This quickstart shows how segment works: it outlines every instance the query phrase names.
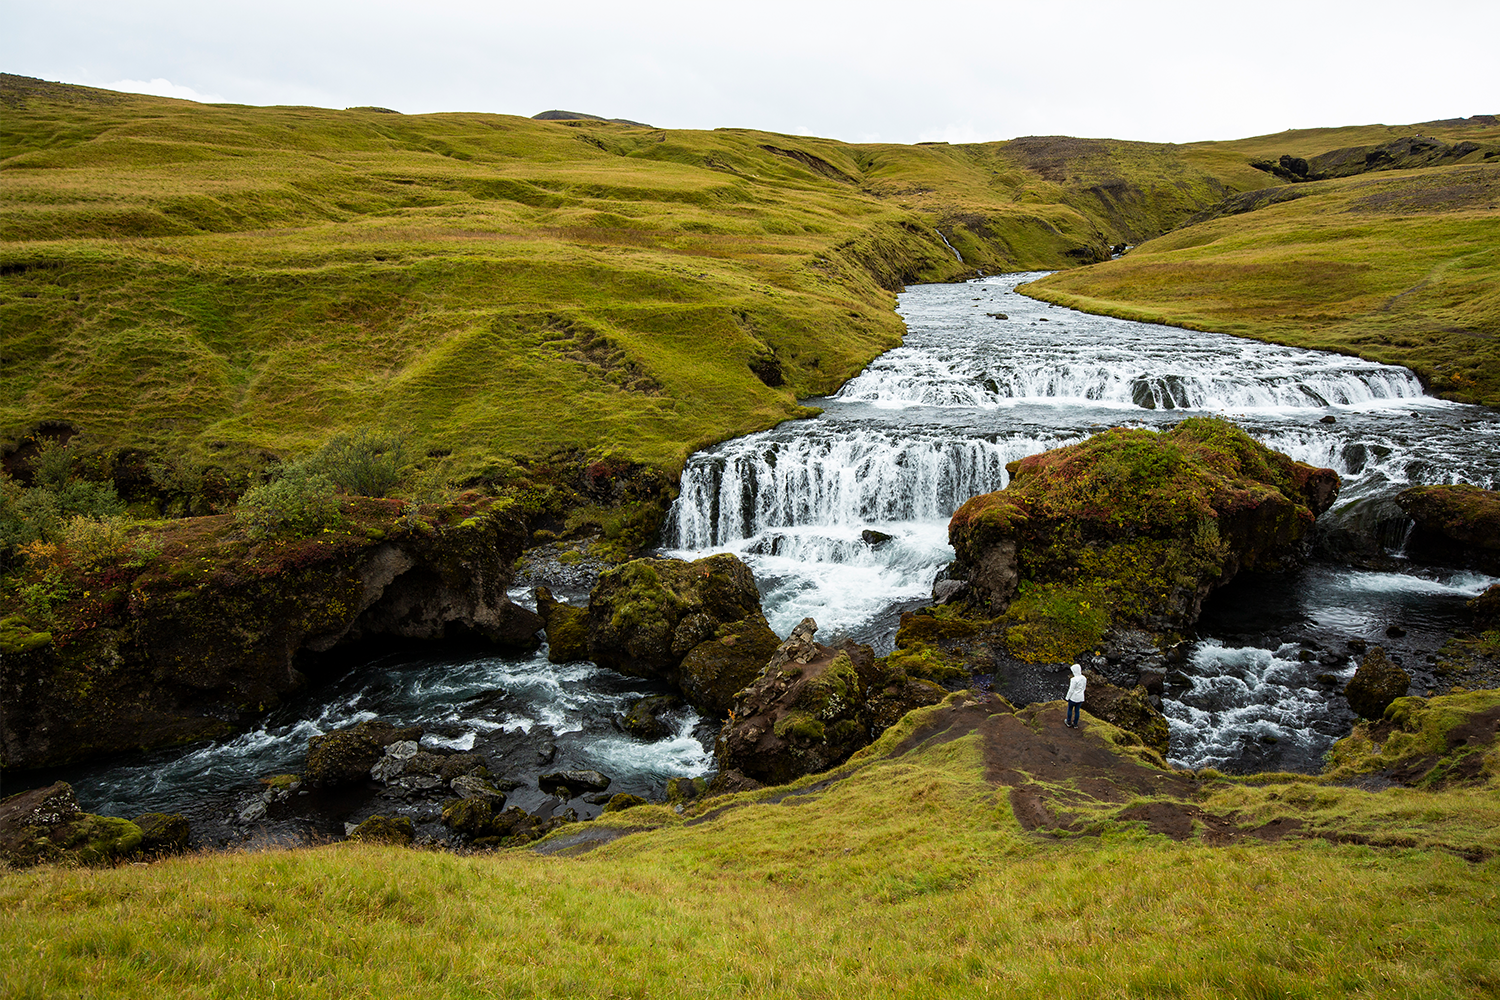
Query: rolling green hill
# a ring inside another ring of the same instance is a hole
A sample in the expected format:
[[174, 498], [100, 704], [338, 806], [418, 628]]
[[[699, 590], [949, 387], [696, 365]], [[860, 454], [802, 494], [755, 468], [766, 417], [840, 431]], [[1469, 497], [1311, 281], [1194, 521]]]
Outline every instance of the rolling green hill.
[[307, 451], [338, 431], [368, 425], [408, 428], [421, 451], [448, 456], [456, 476], [503, 476], [514, 460], [570, 451], [644, 461], [672, 471], [698, 446], [803, 414], [797, 397], [830, 391], [902, 335], [891, 294], [904, 283], [1002, 270], [1062, 268], [1104, 259], [1109, 245], [1156, 237], [1237, 193], [1282, 182], [1247, 165], [1249, 157], [1378, 139], [1370, 129], [1300, 133], [1234, 144], [1169, 145], [1042, 136], [984, 145], [860, 145], [743, 130], [671, 131], [589, 120], [539, 121], [508, 116], [201, 105], [0, 76], [0, 368], [0, 439], [12, 444], [48, 422], [67, 423], [103, 452], [129, 447], [230, 468]]

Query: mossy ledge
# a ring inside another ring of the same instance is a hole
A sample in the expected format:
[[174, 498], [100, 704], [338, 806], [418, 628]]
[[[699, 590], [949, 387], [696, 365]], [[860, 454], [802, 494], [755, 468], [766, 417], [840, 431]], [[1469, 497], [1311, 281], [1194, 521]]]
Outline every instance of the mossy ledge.
[[966, 607], [981, 619], [1004, 616], [1011, 653], [1030, 662], [1065, 662], [1100, 644], [1106, 635], [1130, 627], [1169, 637], [1193, 625], [1207, 596], [1242, 571], [1276, 572], [1296, 564], [1307, 529], [1338, 495], [1337, 473], [1300, 463], [1262, 446], [1230, 422], [1212, 418], [1189, 418], [1166, 433], [1115, 428], [1075, 445], [1032, 456], [1008, 466], [1012, 481], [1005, 490], [972, 498], [959, 508], [949, 526], [957, 558], [952, 575], [967, 582]]
[[29, 631], [9, 619], [0, 713], [4, 767], [22, 770], [221, 735], [261, 714], [305, 683], [304, 670], [321, 655], [373, 636], [427, 640], [467, 636], [506, 648], [535, 647], [540, 618], [510, 602], [506, 592], [526, 529], [509, 504], [470, 493], [446, 503], [413, 509], [398, 501], [346, 497], [340, 526], [309, 537], [254, 539], [227, 514], [159, 523], [160, 554], [141, 565], [82, 570], [52, 614], [50, 632]]

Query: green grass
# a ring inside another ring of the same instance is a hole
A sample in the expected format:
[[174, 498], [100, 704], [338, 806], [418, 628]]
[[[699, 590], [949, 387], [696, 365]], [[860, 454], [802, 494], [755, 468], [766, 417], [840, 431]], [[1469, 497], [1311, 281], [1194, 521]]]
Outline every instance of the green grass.
[[[1311, 839], [1216, 848], [1144, 834], [1137, 824], [1103, 824], [1101, 835], [1052, 840], [1021, 832], [1003, 790], [988, 784], [975, 735], [890, 757], [916, 723], [911, 717], [824, 788], [807, 778], [778, 803], [772, 789], [691, 809], [686, 819], [659, 805], [610, 815], [631, 834], [579, 857], [540, 857], [525, 851], [469, 856], [343, 844], [303, 850], [204, 855], [113, 869], [43, 868], [7, 873], [0, 884], [8, 924], [0, 949], [8, 996], [135, 996], [143, 988], [185, 996], [736, 996], [1483, 997], [1500, 988], [1500, 861], [1467, 862], [1448, 850], [1417, 847], [1381, 849]], [[1317, 809], [1322, 794], [1397, 805], [1411, 826], [1452, 833], [1465, 821], [1475, 842], [1494, 842], [1493, 789], [1410, 794], [1403, 798], [1299, 782], [1278, 785], [1282, 816]], [[1210, 799], [1260, 794], [1242, 783], [1211, 781]]]

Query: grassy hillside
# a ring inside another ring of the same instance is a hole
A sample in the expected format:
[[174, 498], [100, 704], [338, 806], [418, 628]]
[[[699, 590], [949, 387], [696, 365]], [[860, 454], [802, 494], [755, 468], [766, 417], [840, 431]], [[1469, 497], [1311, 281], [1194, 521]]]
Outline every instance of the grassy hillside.
[[[674, 466], [698, 446], [800, 414], [796, 397], [831, 390], [901, 336], [891, 293], [906, 281], [1097, 260], [1124, 231], [1066, 183], [1046, 179], [1006, 146], [864, 146], [738, 130], [676, 132], [589, 121], [546, 122], [496, 115], [208, 106], [2, 77], [0, 90], [0, 322], [5, 330], [0, 437], [13, 442], [45, 421], [67, 421], [100, 447], [131, 446], [218, 462], [306, 450], [337, 430], [367, 424], [408, 426], [426, 450], [451, 453], [464, 474], [494, 473], [512, 458], [575, 448]], [[1217, 199], [1218, 189], [1202, 178], [1164, 204], [1143, 196], [1122, 217], [1131, 232], [1158, 232]], [[1115, 143], [1139, 158], [1145, 184], [1172, 173], [1175, 148]], [[960, 264], [936, 230], [964, 253]]]
[[[1251, 191], [1221, 206], [1213, 216], [1149, 241], [1121, 259], [1050, 276], [1025, 288], [1029, 295], [1082, 309], [1345, 353], [1413, 368], [1436, 393], [1459, 400], [1500, 406], [1500, 158], [1477, 151], [1461, 163], [1424, 169], [1384, 171], [1290, 185], [1251, 166], [1232, 172], [1232, 160], [1275, 159], [1280, 155], [1314, 156], [1342, 146], [1382, 143], [1388, 130], [1372, 129], [1301, 133], [1192, 148], [1187, 155]], [[1500, 128], [1474, 126], [1445, 132], [1450, 143], [1467, 139], [1497, 150]], [[1442, 131], [1408, 127], [1403, 133]], [[1249, 188], [1257, 173], [1263, 189]]]
[[[7, 873], [0, 885], [8, 922], [0, 952], [9, 997], [138, 996], [142, 986], [184, 997], [296, 996], [670, 996], [1484, 997], [1500, 989], [1500, 871], [1494, 786], [1371, 792], [1292, 775], [1243, 780], [1169, 774], [1143, 762], [1119, 767], [1176, 787], [1196, 819], [1168, 837], [1148, 832], [1174, 798], [1167, 791], [1119, 793], [1101, 776], [1048, 777], [1057, 767], [1086, 769], [1121, 733], [1090, 718], [1081, 732], [1062, 728], [1060, 702], [997, 735], [993, 717], [957, 696], [946, 705], [916, 712], [834, 776], [696, 806], [683, 817], [660, 805], [614, 814], [620, 838], [574, 857], [517, 851], [468, 857], [347, 844], [315, 849], [198, 856], [106, 870], [46, 868]], [[1033, 831], [1037, 816], [1052, 816], [1053, 832]], [[1083, 817], [1069, 825], [1053, 809]]]
[[503, 475], [513, 459], [571, 450], [642, 460], [671, 469], [701, 445], [802, 414], [797, 397], [832, 390], [902, 334], [891, 294], [904, 283], [1001, 270], [1068, 267], [1104, 258], [1107, 245], [1156, 237], [1234, 193], [1275, 182], [1247, 158], [1371, 138], [1361, 128], [1192, 147], [1046, 136], [979, 145], [859, 145], [742, 130], [684, 132], [592, 121], [546, 122], [500, 115], [210, 106], [0, 76], [0, 442], [11, 444], [50, 420], [81, 429], [95, 448], [141, 447], [186, 464], [252, 465], [264, 456], [303, 453], [337, 431], [370, 424], [409, 428], [420, 450], [449, 455], [457, 475]]

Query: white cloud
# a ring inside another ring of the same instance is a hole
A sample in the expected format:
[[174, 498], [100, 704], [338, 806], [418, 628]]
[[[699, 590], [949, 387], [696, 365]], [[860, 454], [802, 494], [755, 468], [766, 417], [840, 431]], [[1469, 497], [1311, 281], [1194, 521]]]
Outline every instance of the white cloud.
[[175, 84], [165, 78], [156, 78], [149, 81], [133, 80], [129, 79], [119, 80], [103, 85], [103, 89], [181, 99], [203, 103], [225, 103], [225, 98], [215, 94], [204, 94], [186, 86]]

